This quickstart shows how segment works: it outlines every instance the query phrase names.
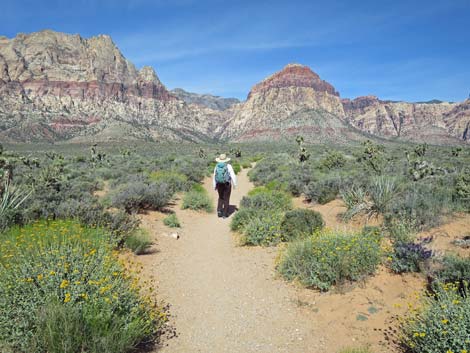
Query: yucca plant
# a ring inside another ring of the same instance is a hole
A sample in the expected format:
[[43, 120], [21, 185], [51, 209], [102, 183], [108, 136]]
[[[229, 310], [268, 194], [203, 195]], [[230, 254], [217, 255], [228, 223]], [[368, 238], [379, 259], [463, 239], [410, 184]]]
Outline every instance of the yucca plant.
[[348, 209], [344, 216], [345, 219], [350, 219], [358, 214], [363, 213], [367, 215], [368, 219], [374, 216], [377, 216], [386, 212], [388, 206], [397, 193], [397, 185], [394, 179], [387, 178], [382, 176], [374, 179], [373, 183], [370, 186], [366, 192], [362, 187], [354, 187], [348, 190], [343, 191], [341, 195]]
[[31, 193], [16, 187], [6, 178], [4, 181], [1, 197], [0, 204], [0, 217], [3, 217], [8, 212], [16, 210], [27, 200]]

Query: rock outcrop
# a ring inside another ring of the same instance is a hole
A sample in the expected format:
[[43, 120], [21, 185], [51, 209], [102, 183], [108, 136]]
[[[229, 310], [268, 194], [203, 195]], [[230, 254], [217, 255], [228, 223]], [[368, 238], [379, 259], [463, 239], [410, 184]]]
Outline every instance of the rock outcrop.
[[170, 93], [160, 81], [152, 67], [144, 67], [139, 71], [121, 53], [109, 36], [103, 35], [86, 39], [76, 35], [70, 35], [47, 30], [26, 35], [20, 34], [11, 40], [4, 37], [0, 38], [0, 138], [21, 141], [80, 139], [88, 137], [101, 139], [118, 138], [133, 138], [157, 140], [184, 140], [199, 141], [209, 139], [219, 122], [210, 111], [190, 107]]
[[200, 94], [196, 93], [188, 92], [180, 88], [177, 88], [170, 91], [172, 95], [184, 101], [189, 104], [194, 104], [201, 107], [222, 111], [226, 110], [235, 104], [240, 103], [239, 99], [233, 98], [225, 98], [208, 94]]
[[331, 84], [323, 80], [307, 66], [291, 64], [252, 87], [245, 102], [208, 95], [189, 93], [179, 89], [168, 91], [150, 66], [139, 70], [123, 56], [110, 37], [105, 35], [89, 38], [46, 30], [29, 34], [18, 34], [13, 40], [0, 36], [0, 141], [91, 141], [117, 139], [136, 139], [156, 141], [211, 141], [219, 139], [237, 141], [292, 139], [294, 135], [302, 134], [308, 142], [344, 142], [364, 139], [365, 133], [386, 138], [437, 143], [470, 143], [470, 100], [459, 103], [449, 103], [437, 101], [414, 103], [383, 101], [374, 96], [360, 97], [353, 100], [343, 99]]
[[[383, 101], [374, 96], [367, 96], [363, 97], [359, 97], [353, 100], [346, 99], [342, 100], [347, 122], [365, 132], [387, 138], [397, 138], [419, 142], [442, 143], [454, 143], [459, 139], [463, 139], [463, 125], [460, 117], [454, 115], [454, 120], [450, 116], [458, 104], [445, 102], [415, 103]], [[452, 119], [454, 128], [450, 128]]]
[[[319, 117], [326, 119], [334, 117], [341, 120], [344, 116], [344, 111], [339, 95], [331, 85], [323, 80], [308, 67], [297, 64], [289, 64], [280, 71], [271, 76], [254, 86], [248, 95], [247, 101], [241, 104], [234, 105], [231, 109], [231, 117], [220, 132], [222, 138], [238, 141], [259, 140], [285, 138], [299, 134], [315, 136], [322, 132], [317, 123]], [[298, 112], [303, 112], [299, 115], [294, 114]]]

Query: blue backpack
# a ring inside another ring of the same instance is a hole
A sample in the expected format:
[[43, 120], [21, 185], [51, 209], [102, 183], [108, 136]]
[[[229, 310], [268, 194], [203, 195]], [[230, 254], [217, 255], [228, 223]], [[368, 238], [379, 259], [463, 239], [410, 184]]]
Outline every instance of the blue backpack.
[[230, 175], [228, 169], [227, 164], [222, 162], [218, 162], [220, 163], [217, 163], [215, 173], [215, 180], [217, 184], [221, 183], [225, 183], [230, 181]]

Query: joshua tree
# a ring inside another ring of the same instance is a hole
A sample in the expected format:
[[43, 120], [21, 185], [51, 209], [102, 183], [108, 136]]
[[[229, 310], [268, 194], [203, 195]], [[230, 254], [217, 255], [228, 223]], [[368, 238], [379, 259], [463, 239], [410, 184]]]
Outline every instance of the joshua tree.
[[308, 160], [310, 156], [306, 149], [303, 145], [304, 141], [304, 138], [301, 136], [297, 136], [296, 139], [296, 141], [299, 147], [299, 151], [298, 158], [300, 163], [302, 163]]

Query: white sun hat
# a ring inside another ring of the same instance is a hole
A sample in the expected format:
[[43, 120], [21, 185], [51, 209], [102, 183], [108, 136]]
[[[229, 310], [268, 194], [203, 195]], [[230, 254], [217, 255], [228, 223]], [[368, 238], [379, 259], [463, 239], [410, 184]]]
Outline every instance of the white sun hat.
[[229, 161], [232, 159], [228, 158], [227, 158], [226, 154], [220, 154], [220, 156], [214, 160], [216, 160], [216, 162], [220, 162], [224, 163]]

